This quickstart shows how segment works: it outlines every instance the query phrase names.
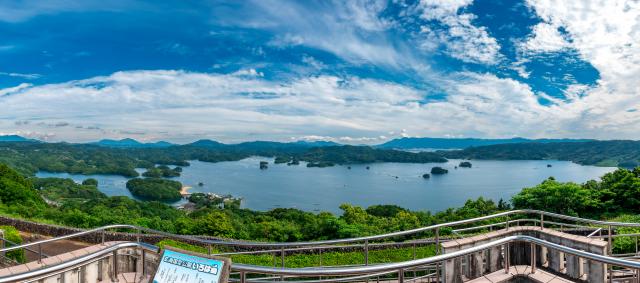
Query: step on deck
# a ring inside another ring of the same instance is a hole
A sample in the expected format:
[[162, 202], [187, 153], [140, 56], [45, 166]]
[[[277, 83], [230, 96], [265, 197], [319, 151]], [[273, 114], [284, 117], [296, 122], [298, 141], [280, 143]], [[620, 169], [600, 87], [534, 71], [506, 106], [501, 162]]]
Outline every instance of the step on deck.
[[509, 269], [509, 273], [505, 273], [503, 269], [466, 282], [469, 283], [502, 283], [507, 282], [512, 279], [516, 277], [525, 277], [529, 279], [533, 282], [544, 283], [571, 283], [577, 281], [572, 281], [555, 275], [539, 269], [536, 269], [535, 273], [531, 273], [531, 267], [527, 265], [519, 265], [517, 266], [513, 266]]

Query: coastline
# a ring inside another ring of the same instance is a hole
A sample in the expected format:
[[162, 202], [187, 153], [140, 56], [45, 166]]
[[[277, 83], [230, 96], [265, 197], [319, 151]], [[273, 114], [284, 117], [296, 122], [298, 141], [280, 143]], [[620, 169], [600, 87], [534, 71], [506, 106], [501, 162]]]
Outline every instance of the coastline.
[[181, 191], [180, 189], [180, 194], [183, 195], [191, 194], [189, 192], [189, 190], [193, 187], [189, 186], [182, 186]]

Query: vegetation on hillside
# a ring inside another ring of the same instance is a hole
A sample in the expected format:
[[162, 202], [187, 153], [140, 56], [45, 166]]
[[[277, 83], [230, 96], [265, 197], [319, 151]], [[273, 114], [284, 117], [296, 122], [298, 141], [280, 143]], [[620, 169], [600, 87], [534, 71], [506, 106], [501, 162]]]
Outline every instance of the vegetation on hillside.
[[446, 162], [445, 158], [433, 153], [413, 153], [393, 150], [377, 149], [366, 146], [342, 146], [312, 147], [280, 143], [262, 142], [245, 143], [237, 145], [225, 145], [209, 142], [203, 142], [186, 145], [155, 148], [121, 148], [105, 147], [89, 144], [45, 143], [28, 142], [1, 142], [0, 147], [0, 163], [6, 164], [26, 175], [34, 175], [37, 171], [64, 172], [75, 174], [114, 174], [129, 177], [140, 176], [135, 168], [150, 168], [143, 174], [148, 177], [174, 177], [179, 175], [181, 169], [170, 169], [166, 166], [155, 166], [160, 165], [189, 166], [189, 160], [197, 160], [207, 162], [235, 161], [254, 156], [276, 157], [279, 162], [291, 161], [289, 165], [296, 165], [301, 161], [307, 161], [316, 164], [340, 164], [382, 162], [414, 162], [418, 163], [435, 162]]
[[[444, 211], [433, 214], [425, 211], [410, 211], [392, 205], [376, 206], [367, 209], [346, 204], [342, 205], [343, 214], [338, 216], [328, 212], [322, 212], [317, 214], [296, 209], [282, 208], [264, 212], [240, 209], [236, 206], [227, 206], [223, 208], [205, 205], [192, 212], [183, 211], [157, 201], [139, 201], [124, 197], [107, 197], [101, 194], [96, 194], [87, 199], [80, 198], [86, 195], [87, 186], [67, 181], [54, 180], [50, 178], [38, 180], [39, 186], [45, 188], [55, 188], [58, 182], [67, 182], [69, 190], [55, 195], [65, 196], [55, 199], [60, 205], [46, 205], [32, 183], [10, 168], [3, 166], [0, 176], [0, 184], [11, 183], [11, 188], [0, 187], [0, 213], [6, 215], [50, 223], [87, 228], [119, 223], [138, 225], [168, 232], [183, 234], [199, 234], [230, 238], [267, 241], [297, 241], [355, 237], [402, 230], [494, 213], [507, 208], [497, 206], [493, 201], [482, 199], [467, 202], [463, 207]], [[25, 203], [33, 203], [25, 208]]]
[[640, 141], [628, 141], [621, 140], [617, 141], [596, 141], [574, 142], [536, 143], [522, 143], [491, 145], [487, 146], [471, 147], [463, 150], [445, 151], [437, 152], [446, 158], [463, 159], [510, 160], [555, 160], [572, 161], [576, 163], [586, 165], [609, 166], [629, 168], [640, 166]]
[[158, 178], [135, 178], [127, 181], [126, 186], [129, 191], [135, 196], [148, 200], [165, 201], [178, 201], [181, 197], [180, 191], [182, 187], [181, 183], [177, 181]]
[[[103, 193], [98, 190], [97, 185], [93, 185], [95, 180], [96, 179], [87, 179], [80, 185], [76, 184], [73, 180], [69, 179], [55, 178], [32, 178], [33, 185], [40, 193], [44, 198], [53, 202], [61, 202], [67, 200], [75, 199], [81, 201], [99, 198], [106, 197]], [[86, 181], [88, 180], [94, 180], [92, 181]]]
[[166, 165], [159, 165], [159, 166], [148, 168], [147, 171], [142, 174], [144, 177], [153, 178], [169, 178], [176, 177], [180, 176], [180, 175], [182, 171], [182, 167], [177, 167], [173, 168], [173, 169]]
[[[0, 165], [0, 214], [50, 223], [87, 228], [119, 223], [138, 225], [172, 233], [209, 235], [218, 237], [265, 241], [304, 241], [356, 237], [403, 230], [486, 215], [509, 209], [509, 204], [503, 201], [496, 203], [481, 198], [467, 201], [464, 206], [435, 213], [424, 211], [412, 211], [393, 205], [380, 205], [364, 208], [347, 204], [341, 205], [342, 215], [335, 215], [328, 212], [314, 213], [288, 208], [280, 208], [264, 212], [241, 209], [237, 206], [200, 205], [192, 212], [183, 211], [156, 201], [139, 201], [124, 197], [108, 197], [98, 192], [95, 186], [78, 184], [71, 181], [53, 178], [39, 179], [25, 177], [5, 165]], [[589, 181], [583, 184], [559, 182], [551, 178], [534, 187], [524, 189], [512, 198], [514, 208], [530, 208], [595, 219], [619, 219], [635, 222], [640, 211], [640, 170], [619, 169], [605, 175], [598, 181]], [[629, 248], [633, 242], [625, 238], [615, 240], [616, 250], [622, 251]], [[53, 205], [45, 203], [42, 196], [57, 203]], [[442, 235], [451, 234], [450, 230], [442, 229]], [[428, 231], [416, 237], [432, 236]], [[178, 187], [174, 186], [172, 190], [176, 192]], [[152, 179], [134, 179], [139, 180], [156, 180]]]
[[[0, 226], [0, 230], [2, 230], [3, 236], [6, 240], [11, 241], [4, 244], [6, 247], [10, 247], [14, 245], [19, 245], [23, 243], [22, 237], [17, 229], [11, 226]], [[22, 263], [26, 262], [25, 251], [24, 249], [15, 250], [6, 252], [5, 256], [10, 259], [17, 261], [18, 263]]]

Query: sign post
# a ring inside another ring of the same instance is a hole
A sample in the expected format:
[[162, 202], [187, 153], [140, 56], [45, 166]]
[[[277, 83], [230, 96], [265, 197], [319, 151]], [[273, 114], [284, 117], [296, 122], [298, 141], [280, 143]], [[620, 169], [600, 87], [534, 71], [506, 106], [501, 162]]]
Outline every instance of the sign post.
[[188, 251], [181, 250], [173, 248], [165, 248], [161, 255], [160, 262], [153, 277], [153, 283], [228, 283], [228, 281], [231, 264], [231, 260], [227, 258], [205, 255]]

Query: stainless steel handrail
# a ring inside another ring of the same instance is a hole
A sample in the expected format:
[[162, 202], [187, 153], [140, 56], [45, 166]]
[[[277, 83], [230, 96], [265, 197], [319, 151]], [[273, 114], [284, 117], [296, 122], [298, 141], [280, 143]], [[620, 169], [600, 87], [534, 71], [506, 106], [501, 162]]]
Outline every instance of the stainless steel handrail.
[[123, 242], [108, 246], [103, 249], [77, 258], [54, 265], [52, 265], [22, 273], [0, 277], [0, 283], [5, 282], [16, 282], [28, 280], [41, 276], [45, 276], [47, 277], [56, 275], [71, 268], [82, 266], [102, 257], [110, 254], [122, 248], [139, 248], [151, 251], [157, 251], [157, 248], [143, 243], [133, 242]]
[[395, 263], [391, 263], [356, 267], [296, 268], [277, 268], [240, 264], [233, 264], [233, 270], [248, 273], [280, 275], [297, 276], [333, 276], [354, 275], [384, 272], [405, 269], [424, 265], [437, 263], [478, 252], [498, 246], [514, 242], [524, 242], [531, 243], [555, 250], [602, 263], [609, 264], [616, 266], [634, 269], [640, 269], [640, 262], [633, 261], [602, 255], [595, 254], [571, 248], [529, 236], [521, 235], [513, 235], [465, 249], [421, 259]]
[[606, 225], [616, 227], [640, 227], [640, 223], [602, 221], [569, 216], [537, 210], [524, 209], [522, 210], [513, 210], [491, 215], [428, 226], [407, 230], [377, 235], [351, 238], [316, 241], [290, 242], [278, 242], [280, 243], [228, 240], [215, 240], [203, 239], [196, 236], [177, 235], [140, 226], [121, 224], [104, 226], [63, 236], [1, 249], [0, 252], [14, 250], [38, 245], [65, 239], [77, 237], [99, 232], [104, 232], [110, 229], [130, 229], [153, 234], [165, 236], [170, 238], [187, 240], [209, 245], [231, 246], [244, 247], [272, 247], [285, 248], [290, 247], [313, 246], [358, 242], [371, 241], [414, 234], [422, 232], [457, 226], [518, 214], [537, 214], [550, 217], [582, 223], [586, 223], [596, 225]]
[[[571, 248], [529, 236], [515, 235], [503, 238], [461, 250], [426, 258], [394, 263], [352, 267], [299, 268], [278, 268], [240, 264], [233, 264], [231, 269], [235, 272], [240, 272], [242, 276], [248, 273], [306, 277], [325, 276], [343, 276], [356, 275], [379, 274], [396, 271], [403, 271], [411, 268], [438, 263], [514, 242], [524, 242], [531, 243], [593, 261], [636, 270], [640, 269], [640, 262], [591, 253]], [[44, 276], [54, 276], [66, 270], [79, 267], [123, 248], [140, 248], [152, 251], [158, 250], [153, 246], [136, 242], [124, 242], [108, 246], [101, 250], [58, 264], [17, 274], [0, 277], [0, 283], [22, 281]]]

